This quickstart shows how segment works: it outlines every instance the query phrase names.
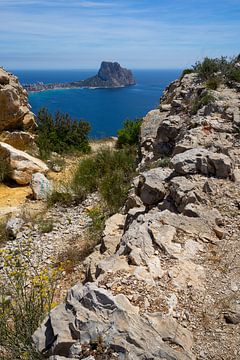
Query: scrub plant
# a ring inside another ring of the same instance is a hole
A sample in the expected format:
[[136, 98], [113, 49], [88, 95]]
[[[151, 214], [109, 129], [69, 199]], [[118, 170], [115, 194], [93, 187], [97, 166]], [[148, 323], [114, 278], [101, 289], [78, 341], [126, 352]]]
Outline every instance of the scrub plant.
[[[57, 269], [52, 264], [47, 267], [39, 266], [40, 262], [40, 254], [34, 247], [31, 240], [26, 240], [13, 249], [0, 249], [0, 259], [1, 263], [0, 280], [0, 358], [3, 360], [11, 360], [15, 359], [24, 360], [38, 360], [42, 359], [42, 355], [38, 353], [33, 344], [32, 337], [33, 333], [38, 327], [54, 305], [53, 300], [56, 287], [62, 270], [60, 265]], [[36, 259], [33, 262], [34, 255]]]

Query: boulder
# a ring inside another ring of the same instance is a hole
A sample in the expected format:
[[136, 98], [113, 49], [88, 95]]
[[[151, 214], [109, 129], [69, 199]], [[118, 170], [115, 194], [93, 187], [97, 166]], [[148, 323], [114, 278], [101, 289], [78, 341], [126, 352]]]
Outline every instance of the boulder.
[[12, 146], [2, 142], [0, 142], [0, 159], [4, 159], [9, 163], [11, 170], [10, 177], [14, 180], [21, 185], [25, 185], [29, 184], [32, 178], [32, 174], [38, 172], [45, 174], [48, 170], [48, 168], [44, 162], [20, 150], [18, 150], [13, 147]]
[[[121, 294], [114, 296], [108, 291], [99, 287], [94, 283], [83, 285], [79, 284], [75, 286], [68, 292], [66, 304], [61, 304], [52, 310], [41, 326], [33, 335], [33, 340], [38, 350], [43, 353], [53, 355], [64, 356], [68, 358], [72, 357], [70, 350], [76, 342], [80, 351], [79, 344], [89, 344], [89, 347], [101, 337], [103, 352], [111, 349], [117, 354], [119, 359], [125, 360], [162, 359], [173, 359], [190, 360], [195, 358], [191, 351], [193, 340], [191, 334], [172, 318], [168, 317], [163, 318], [161, 314], [157, 313], [149, 315], [140, 315], [137, 307], [132, 306], [127, 298]], [[175, 343], [176, 349], [170, 345]]]
[[150, 170], [146, 172], [141, 173], [139, 177], [135, 181], [135, 190], [137, 194], [140, 198], [144, 205], [152, 205], [157, 204], [162, 201], [165, 196], [166, 192], [165, 188], [164, 183], [169, 177], [173, 171], [171, 169], [163, 168], [156, 168]]
[[28, 97], [27, 93], [20, 84], [17, 78], [0, 67], [0, 102], [1, 106], [0, 119], [0, 131], [7, 130], [31, 130], [36, 126], [34, 114], [30, 111], [30, 106], [28, 103]]
[[12, 216], [14, 217], [9, 218], [6, 224], [6, 231], [8, 238], [13, 239], [15, 239], [20, 230], [24, 223], [23, 219], [21, 217], [17, 216]]
[[33, 199], [38, 200], [47, 200], [47, 198], [52, 191], [52, 185], [50, 181], [41, 173], [37, 173], [39, 172], [32, 174], [32, 179], [30, 185], [31, 188], [33, 193]]
[[232, 171], [232, 163], [230, 158], [226, 155], [219, 153], [215, 153], [207, 150], [203, 148], [195, 148], [176, 155], [171, 159], [171, 163], [176, 172], [181, 175], [200, 173], [204, 175], [211, 176], [215, 176], [221, 178], [230, 178]]

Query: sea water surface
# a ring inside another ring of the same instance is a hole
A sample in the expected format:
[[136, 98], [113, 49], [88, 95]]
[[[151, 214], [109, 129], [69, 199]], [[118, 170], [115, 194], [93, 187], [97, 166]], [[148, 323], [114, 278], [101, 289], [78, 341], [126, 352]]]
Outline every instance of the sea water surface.
[[[142, 117], [150, 110], [158, 106], [161, 95], [166, 86], [172, 81], [179, 77], [181, 70], [132, 70], [137, 84], [129, 87], [113, 89], [89, 89], [85, 88], [77, 89], [66, 89], [50, 90], [37, 93], [31, 92], [29, 95], [29, 101], [32, 107], [32, 110], [36, 115], [40, 108], [45, 107], [52, 113], [59, 111], [70, 114], [75, 119], [83, 119], [91, 123], [91, 131], [90, 138], [99, 138], [111, 136], [116, 136], [117, 130], [122, 127], [124, 120]], [[11, 71], [18, 76], [21, 83], [23, 84], [39, 82], [49, 83], [66, 82], [80, 80], [96, 74], [96, 70], [13, 70]]]

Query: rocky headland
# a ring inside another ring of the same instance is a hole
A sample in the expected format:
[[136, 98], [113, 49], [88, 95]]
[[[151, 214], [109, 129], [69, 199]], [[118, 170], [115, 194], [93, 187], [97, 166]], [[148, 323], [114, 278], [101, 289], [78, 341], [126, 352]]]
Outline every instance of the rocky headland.
[[82, 88], [115, 88], [128, 86], [133, 85], [136, 83], [131, 70], [126, 69], [121, 67], [119, 63], [115, 62], [109, 62], [103, 61], [97, 75], [84, 80], [77, 81], [65, 83], [56, 83], [50, 84], [38, 83], [34, 84], [24, 85], [24, 88], [28, 91], [37, 92], [41, 91], [59, 89]]
[[[240, 95], [238, 82], [223, 83], [214, 90], [207, 88], [206, 83], [194, 72], [183, 76], [169, 85], [161, 99], [160, 106], [146, 114], [141, 127], [138, 169], [124, 207], [116, 214], [107, 219], [100, 243], [75, 271], [75, 279], [80, 281], [68, 290], [65, 301], [54, 308], [33, 335], [34, 344], [43, 357], [52, 360], [78, 359], [85, 360], [112, 359], [133, 360], [137, 359], [190, 360], [235, 360], [239, 358], [240, 328], [240, 289], [239, 274], [240, 252], [239, 238], [240, 204], [240, 142], [239, 138], [240, 120]], [[16, 221], [15, 240], [6, 244], [8, 248], [17, 247], [30, 237], [38, 252], [44, 254], [43, 262], [49, 263], [51, 254], [54, 258], [65, 245], [67, 240], [71, 246], [71, 234], [81, 233], [91, 221], [87, 215], [87, 208], [99, 201], [97, 194], [93, 194], [83, 204], [67, 208], [58, 206], [46, 211], [46, 216], [53, 216], [61, 220], [51, 233], [41, 235], [38, 227], [32, 227], [27, 223]], [[34, 188], [39, 195], [37, 178]]]

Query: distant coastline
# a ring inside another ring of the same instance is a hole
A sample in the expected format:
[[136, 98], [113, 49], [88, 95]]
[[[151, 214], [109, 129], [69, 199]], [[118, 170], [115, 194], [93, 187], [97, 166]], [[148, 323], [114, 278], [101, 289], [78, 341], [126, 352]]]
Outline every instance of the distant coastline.
[[57, 90], [64, 90], [83, 89], [93, 89], [91, 90], [98, 89], [113, 89], [124, 88], [124, 87], [136, 85], [136, 83], [132, 85], [122, 85], [111, 87], [109, 85], [109, 87], [85, 86], [65, 86], [65, 83], [63, 84], [64, 86], [61, 86], [61, 83], [57, 83], [55, 87], [52, 87], [53, 84], [43, 84], [41, 89], [38, 89], [37, 87], [39, 83], [34, 83], [32, 84], [24, 84], [23, 87], [30, 93], [43, 92]]
[[39, 82], [31, 84], [24, 84], [23, 87], [29, 92], [39, 92], [51, 90], [66, 89], [93, 88], [92, 89], [118, 88], [120, 88], [137, 84], [131, 71], [127, 69], [121, 67], [119, 63], [115, 62], [107, 62], [103, 61], [97, 75], [91, 77], [84, 80], [75, 81], [63, 83], [52, 83], [46, 84], [42, 82]]

